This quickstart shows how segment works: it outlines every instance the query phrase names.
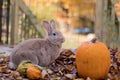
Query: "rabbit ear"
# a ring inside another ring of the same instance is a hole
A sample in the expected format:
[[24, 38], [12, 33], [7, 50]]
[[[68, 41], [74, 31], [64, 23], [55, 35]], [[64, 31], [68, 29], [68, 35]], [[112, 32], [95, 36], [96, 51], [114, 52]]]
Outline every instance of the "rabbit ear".
[[49, 35], [51, 31], [51, 29], [50, 25], [48, 21], [43, 21], [43, 24], [48, 33]]
[[55, 22], [56, 21], [52, 20], [50, 21], [50, 25], [52, 29], [56, 29], [55, 25], [56, 27], [55, 23]]

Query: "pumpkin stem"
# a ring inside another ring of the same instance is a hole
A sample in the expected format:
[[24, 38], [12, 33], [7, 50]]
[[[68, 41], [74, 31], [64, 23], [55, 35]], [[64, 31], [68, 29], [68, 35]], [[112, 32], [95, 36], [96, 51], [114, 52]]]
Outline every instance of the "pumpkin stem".
[[89, 42], [93, 43], [96, 43], [97, 39], [96, 37], [94, 38]]

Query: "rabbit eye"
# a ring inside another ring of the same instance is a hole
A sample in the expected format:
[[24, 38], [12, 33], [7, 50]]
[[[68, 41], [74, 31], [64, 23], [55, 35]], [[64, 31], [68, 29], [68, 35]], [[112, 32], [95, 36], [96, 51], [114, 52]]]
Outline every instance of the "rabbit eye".
[[57, 36], [55, 35], [57, 34], [53, 33], [54, 36]]

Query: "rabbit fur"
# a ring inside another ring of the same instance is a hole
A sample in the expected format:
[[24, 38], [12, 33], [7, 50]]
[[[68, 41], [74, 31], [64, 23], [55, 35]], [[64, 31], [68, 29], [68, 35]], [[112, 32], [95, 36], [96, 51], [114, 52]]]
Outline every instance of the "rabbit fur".
[[65, 39], [60, 31], [57, 31], [55, 27], [55, 21], [53, 20], [51, 20], [50, 23], [47, 21], [43, 21], [43, 24], [47, 32], [47, 35], [45, 39], [32, 39], [26, 40], [15, 46], [15, 48], [14, 48], [12, 53], [10, 57], [10, 68], [14, 68], [13, 69], [17, 68], [17, 67], [20, 63], [21, 61], [28, 60], [35, 64], [42, 66], [47, 66], [51, 63], [59, 56], [62, 44], [65, 40]]

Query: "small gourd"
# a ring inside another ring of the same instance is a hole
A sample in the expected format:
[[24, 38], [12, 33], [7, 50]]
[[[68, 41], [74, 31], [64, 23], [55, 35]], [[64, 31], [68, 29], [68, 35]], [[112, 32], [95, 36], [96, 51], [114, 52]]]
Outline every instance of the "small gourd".
[[19, 75], [26, 76], [26, 71], [28, 67], [33, 66], [35, 65], [33, 64], [29, 61], [22, 61], [19, 65], [17, 69], [17, 71], [21, 74]]
[[33, 80], [42, 78], [42, 74], [40, 69], [36, 66], [32, 66], [28, 67], [28, 68], [26, 72], [27, 76], [29, 79], [33, 79]]

